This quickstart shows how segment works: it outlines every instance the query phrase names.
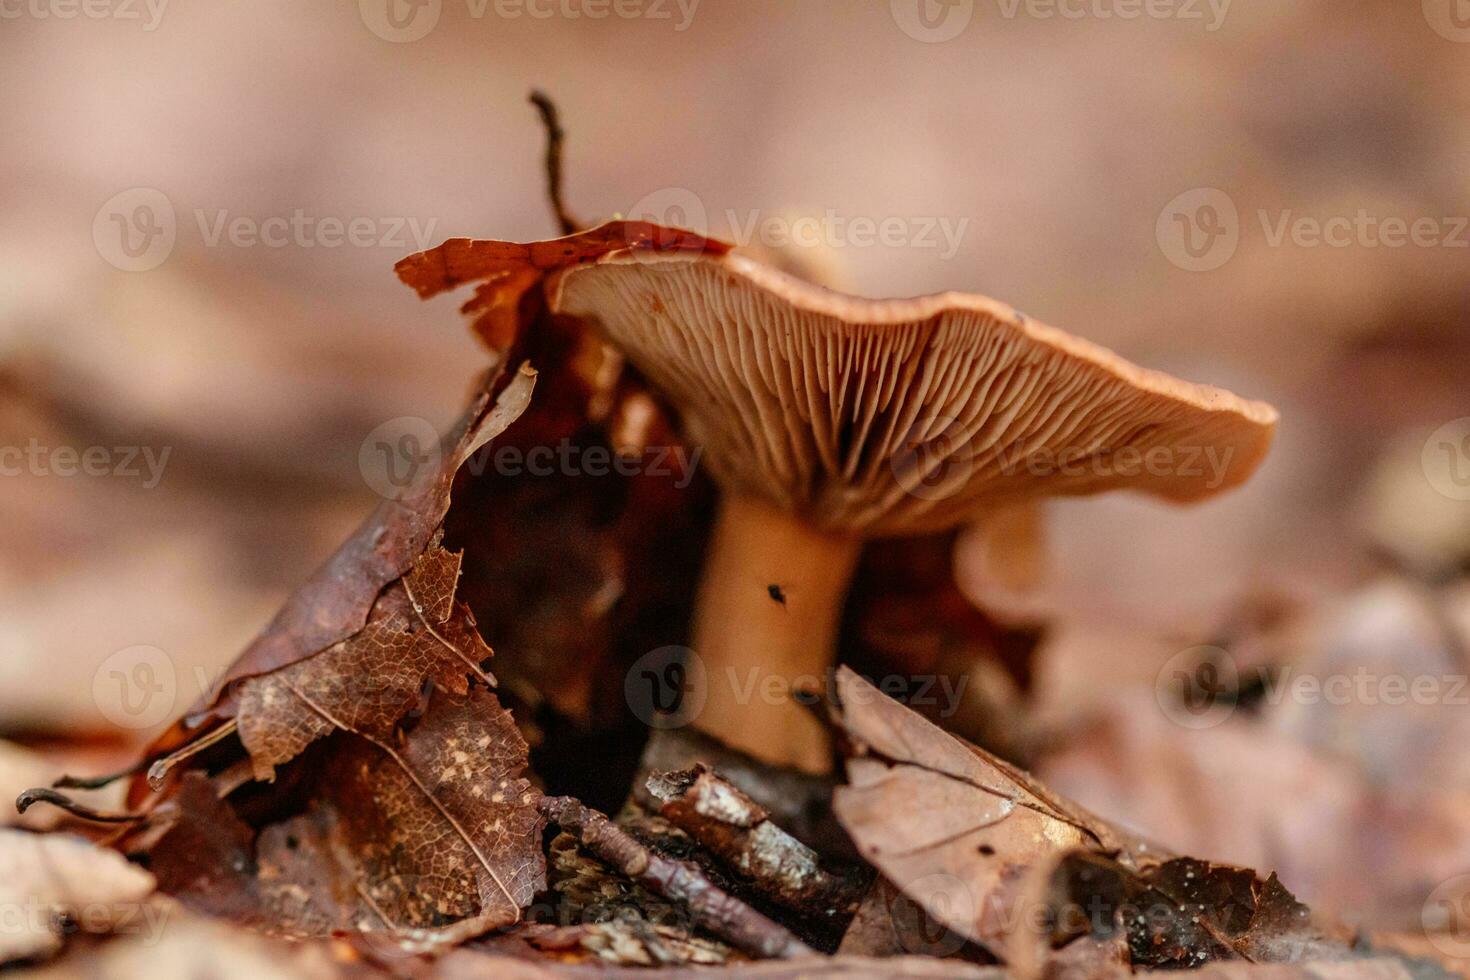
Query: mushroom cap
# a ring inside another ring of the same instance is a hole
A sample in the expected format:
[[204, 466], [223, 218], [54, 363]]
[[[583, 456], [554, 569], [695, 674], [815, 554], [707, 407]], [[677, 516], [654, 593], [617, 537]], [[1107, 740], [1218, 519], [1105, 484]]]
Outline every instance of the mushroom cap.
[[769, 500], [823, 529], [874, 536], [912, 534], [952, 527], [987, 506], [1038, 497], [1131, 489], [1182, 502], [1202, 499], [1244, 482], [1266, 456], [1278, 417], [1272, 406], [1135, 366], [1106, 349], [1037, 322], [990, 298], [953, 292], [911, 299], [869, 300], [820, 288], [735, 254], [655, 254], [624, 250], [558, 273], [546, 282], [551, 310], [593, 323], [648, 379], [682, 417], [683, 431], [724, 489]]

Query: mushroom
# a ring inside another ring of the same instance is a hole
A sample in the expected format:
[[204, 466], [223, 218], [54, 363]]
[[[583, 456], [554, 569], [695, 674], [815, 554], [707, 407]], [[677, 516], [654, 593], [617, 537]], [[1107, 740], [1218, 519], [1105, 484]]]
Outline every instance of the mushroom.
[[989, 510], [1054, 495], [1083, 495], [1126, 487], [1180, 502], [1200, 500], [1245, 481], [1269, 449], [1278, 415], [1271, 406], [1140, 368], [1098, 346], [1043, 325], [990, 298], [954, 293], [904, 300], [870, 300], [827, 291], [736, 254], [621, 252], [559, 272], [547, 285], [551, 310], [591, 323], [640, 370], [680, 418], [683, 437], [697, 448], [723, 493], [694, 614], [692, 646], [706, 668], [707, 692], [698, 727], [767, 762], [823, 773], [831, 768], [831, 747], [817, 718], [787, 694], [800, 680], [823, 682], [832, 665], [843, 600], [864, 540], [946, 530]]

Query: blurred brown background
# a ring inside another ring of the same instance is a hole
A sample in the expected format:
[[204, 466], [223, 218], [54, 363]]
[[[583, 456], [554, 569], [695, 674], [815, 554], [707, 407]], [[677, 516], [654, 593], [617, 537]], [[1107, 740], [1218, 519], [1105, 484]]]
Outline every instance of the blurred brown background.
[[[539, 85], [563, 107], [570, 204], [587, 220], [621, 213], [685, 222], [750, 245], [781, 246], [764, 228], [798, 233], [792, 253], [841, 287], [879, 297], [957, 288], [984, 292], [1144, 363], [1277, 403], [1284, 418], [1274, 457], [1246, 490], [1192, 511], [1122, 497], [1055, 505], [1048, 514], [1047, 638], [1028, 715], [1056, 733], [1048, 776], [1089, 803], [1199, 853], [1276, 868], [1308, 900], [1383, 904], [1382, 921], [1403, 927], [1435, 883], [1465, 872], [1470, 780], [1449, 754], [1468, 706], [1364, 719], [1280, 704], [1194, 732], [1154, 709], [1161, 666], [1200, 643], [1226, 643], [1240, 662], [1383, 657], [1402, 647], [1464, 673], [1441, 613], [1467, 618], [1456, 578], [1470, 546], [1468, 372], [1470, 356], [1470, 12], [1463, 0], [1152, 0], [417, 0], [170, 0], [0, 0], [0, 444], [8, 448], [0, 485], [0, 735], [45, 749], [54, 736], [132, 743], [182, 710], [377, 499], [359, 450], [377, 427], [448, 423], [482, 357], [446, 300], [422, 304], [391, 275], [397, 258], [455, 235], [531, 240], [554, 235], [542, 191], [542, 135], [525, 94]], [[1349, 847], [1371, 867], [1333, 878]]]

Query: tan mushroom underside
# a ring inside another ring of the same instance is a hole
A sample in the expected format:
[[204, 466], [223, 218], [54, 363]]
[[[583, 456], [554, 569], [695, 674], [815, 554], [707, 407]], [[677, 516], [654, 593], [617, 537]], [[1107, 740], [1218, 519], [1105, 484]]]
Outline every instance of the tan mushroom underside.
[[1270, 406], [1137, 367], [1104, 349], [1027, 318], [997, 301], [956, 293], [906, 300], [866, 300], [821, 289], [741, 257], [623, 255], [567, 271], [552, 288], [553, 309], [595, 321], [680, 411], [690, 441], [705, 447], [704, 461], [726, 489], [752, 494], [804, 516], [813, 525], [874, 536], [953, 526], [988, 501], [1130, 489], [1187, 502], [1243, 483], [1268, 451], [1277, 414]]

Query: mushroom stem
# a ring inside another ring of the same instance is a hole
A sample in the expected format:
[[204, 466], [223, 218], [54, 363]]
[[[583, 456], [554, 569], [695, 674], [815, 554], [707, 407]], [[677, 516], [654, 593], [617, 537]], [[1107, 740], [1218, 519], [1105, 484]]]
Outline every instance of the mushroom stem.
[[824, 774], [832, 768], [828, 734], [811, 711], [791, 697], [800, 685], [822, 689], [833, 660], [842, 604], [863, 542], [858, 537], [823, 534], [789, 514], [752, 498], [726, 495], [713, 534], [696, 609], [693, 643], [707, 674], [707, 700], [696, 722], [701, 729], [767, 762]]

